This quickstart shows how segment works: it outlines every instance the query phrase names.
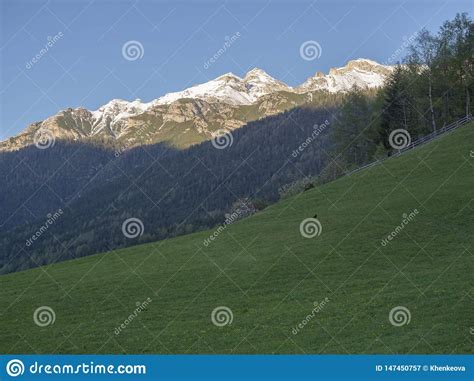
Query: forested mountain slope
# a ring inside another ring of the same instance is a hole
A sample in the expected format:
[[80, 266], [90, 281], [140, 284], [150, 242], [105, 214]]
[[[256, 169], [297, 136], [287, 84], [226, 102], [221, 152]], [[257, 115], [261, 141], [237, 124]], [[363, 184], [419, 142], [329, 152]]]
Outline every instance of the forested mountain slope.
[[[3, 353], [385, 353], [470, 353], [472, 346], [470, 335], [472, 303], [469, 292], [472, 285], [474, 154], [474, 127], [473, 123], [401, 156], [282, 201], [249, 218], [234, 223], [226, 227], [105, 253], [0, 277], [0, 308], [4, 333], [0, 348]], [[45, 305], [54, 311], [55, 323], [42, 328], [32, 322], [34, 310]], [[316, 214], [320, 225], [312, 232], [302, 228], [302, 222]], [[217, 307], [226, 313], [214, 325], [211, 317]], [[261, 149], [272, 150], [276, 145], [263, 145]]]

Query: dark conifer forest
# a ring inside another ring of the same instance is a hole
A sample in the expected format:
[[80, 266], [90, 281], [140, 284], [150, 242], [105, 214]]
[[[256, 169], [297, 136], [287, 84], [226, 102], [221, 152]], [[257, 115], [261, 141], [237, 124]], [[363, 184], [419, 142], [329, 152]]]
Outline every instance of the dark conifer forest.
[[[397, 65], [383, 87], [375, 92], [355, 88], [345, 95], [320, 92], [310, 105], [252, 122], [232, 132], [233, 144], [223, 150], [215, 149], [210, 140], [181, 151], [162, 144], [143, 146], [123, 152], [116, 152], [113, 146], [96, 142], [84, 143], [57, 141], [53, 147], [44, 151], [29, 146], [19, 151], [0, 154], [1, 189], [0, 194], [0, 273], [6, 273], [137, 244], [194, 232], [220, 224], [238, 201], [252, 203], [255, 210], [260, 210], [284, 197], [287, 190], [314, 186], [331, 181], [358, 167], [392, 154], [393, 148], [389, 142], [390, 133], [398, 129], [406, 130], [413, 141], [463, 117], [471, 115], [474, 86], [473, 72], [474, 24], [466, 14], [459, 14], [452, 20], [446, 22], [434, 36], [425, 30], [418, 33], [406, 57]], [[122, 221], [132, 217], [141, 219], [145, 231], [139, 238], [129, 239], [122, 234]], [[62, 211], [59, 223], [52, 224], [31, 244], [26, 243], [58, 209]]]

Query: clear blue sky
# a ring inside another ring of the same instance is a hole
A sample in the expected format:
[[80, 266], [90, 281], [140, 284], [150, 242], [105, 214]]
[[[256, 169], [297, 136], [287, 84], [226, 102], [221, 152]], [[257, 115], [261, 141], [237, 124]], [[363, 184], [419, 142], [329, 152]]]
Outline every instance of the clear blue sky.
[[[297, 85], [317, 71], [327, 72], [330, 68], [344, 65], [347, 60], [362, 57], [384, 62], [404, 45], [404, 41], [423, 26], [435, 32], [443, 21], [462, 11], [472, 14], [473, 2], [461, 0], [381, 0], [297, 1], [265, 0], [216, 2], [210, 1], [121, 1], [87, 0], [81, 1], [1, 0], [0, 52], [1, 56], [0, 99], [0, 140], [16, 134], [33, 122], [42, 120], [64, 108], [82, 106], [93, 110], [114, 98], [151, 100], [171, 91], [178, 91], [197, 83], [201, 83], [227, 72], [232, 72], [241, 76], [252, 67], [260, 67], [273, 76], [291, 85]], [[316, 40], [322, 48], [320, 59], [309, 61], [300, 58], [300, 45], [309, 40]], [[140, 41], [144, 50], [143, 57], [134, 61], [126, 60], [122, 54], [122, 46], [129, 40]], [[240, 36], [208, 69], [205, 64], [223, 45], [225, 40], [239, 32]], [[62, 33], [44, 55], [40, 53], [48, 39]], [[42, 55], [36, 63], [30, 64], [36, 54]]]

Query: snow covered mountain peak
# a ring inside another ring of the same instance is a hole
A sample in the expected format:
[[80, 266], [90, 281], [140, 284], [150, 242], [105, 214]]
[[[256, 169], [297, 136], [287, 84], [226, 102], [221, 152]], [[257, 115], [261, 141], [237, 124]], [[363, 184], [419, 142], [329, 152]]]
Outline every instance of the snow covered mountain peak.
[[382, 65], [374, 61], [367, 59], [356, 59], [348, 62], [344, 67], [336, 68], [331, 68], [329, 74], [332, 75], [340, 73], [346, 73], [350, 71], [373, 72], [371, 73], [385, 72], [391, 68], [387, 66]]
[[246, 91], [245, 85], [241, 78], [231, 73], [227, 73], [205, 83], [193, 86], [183, 91], [165, 94], [166, 95], [155, 100], [157, 104], [168, 104], [176, 101], [180, 99], [184, 99], [188, 98], [195, 99], [203, 99], [211, 102], [222, 101], [231, 104], [250, 104], [253, 100]]
[[255, 67], [247, 73], [243, 79], [232, 73], [227, 73], [205, 83], [193, 86], [183, 91], [179, 92], [170, 93], [156, 100], [156, 104], [168, 104], [178, 100], [188, 98], [205, 100], [211, 102], [223, 102], [235, 105], [248, 105], [256, 102], [261, 96], [278, 91], [291, 89], [287, 85], [275, 79], [262, 70]]
[[270, 75], [263, 70], [259, 68], [253, 68], [247, 72], [244, 78], [244, 79], [253, 78], [259, 78], [263, 80], [265, 80], [265, 78], [269, 78], [273, 79]]
[[392, 68], [367, 59], [356, 59], [348, 62], [345, 66], [338, 68], [332, 68], [327, 75], [317, 71], [315, 76], [311, 77], [300, 86], [293, 88], [274, 78], [260, 68], [254, 68], [247, 72], [243, 78], [229, 72], [207, 82], [190, 87], [182, 91], [169, 93], [148, 103], [144, 103], [139, 99], [130, 102], [122, 99], [114, 99], [92, 112], [92, 133], [96, 134], [107, 128], [114, 134], [119, 133], [121, 121], [146, 112], [156, 106], [168, 105], [177, 101], [187, 99], [203, 100], [209, 103], [220, 102], [234, 106], [254, 104], [263, 96], [282, 91], [300, 93], [322, 90], [331, 92], [348, 91], [355, 85], [362, 88], [372, 88], [382, 86], [385, 78], [390, 72]]
[[256, 100], [260, 97], [274, 92], [281, 91], [291, 91], [291, 88], [283, 82], [277, 80], [261, 69], [255, 68], [247, 72], [243, 80], [252, 98]]
[[318, 72], [307, 80], [300, 86], [293, 88], [271, 76], [261, 68], [254, 68], [247, 72], [243, 78], [229, 72], [207, 82], [190, 87], [182, 91], [169, 93], [148, 103], [144, 103], [139, 99], [130, 102], [122, 99], [114, 99], [92, 112], [92, 133], [96, 134], [106, 129], [114, 135], [120, 133], [122, 121], [134, 116], [145, 113], [156, 106], [165, 106], [181, 100], [190, 99], [202, 100], [212, 104], [217, 102], [235, 106], [255, 104], [261, 97], [281, 91], [297, 93], [303, 93], [320, 90], [332, 92], [348, 91], [355, 85], [362, 88], [372, 88], [382, 86], [385, 78], [391, 71], [392, 67], [381, 65], [374, 61], [367, 59], [356, 59], [348, 62], [345, 66], [331, 69], [327, 75]]
[[229, 72], [207, 82], [190, 87], [182, 91], [169, 93], [149, 103], [143, 103], [140, 99], [130, 102], [116, 98], [92, 113], [97, 120], [106, 116], [114, 120], [139, 114], [147, 111], [152, 107], [159, 105], [167, 105], [182, 99], [192, 99], [203, 100], [210, 103], [223, 102], [232, 105], [249, 105], [255, 103], [263, 96], [281, 91], [303, 93], [310, 91], [325, 90], [330, 92], [347, 91], [355, 85], [364, 88], [372, 88], [382, 86], [385, 78], [391, 71], [392, 67], [381, 65], [374, 61], [367, 59], [356, 59], [348, 62], [345, 66], [337, 68], [331, 68], [328, 75], [318, 72], [309, 78], [301, 85], [293, 88], [271, 76], [261, 68], [254, 68], [247, 72], [243, 78]]
[[243, 80], [240, 77], [231, 72], [228, 72], [216, 78], [215, 80], [226, 80], [231, 81], [236, 80], [238, 81]]
[[329, 74], [325, 75], [319, 72], [314, 76], [309, 78], [301, 85], [296, 88], [297, 92], [302, 93], [310, 91], [324, 90], [330, 92], [344, 92], [348, 91], [354, 86], [365, 89], [377, 88], [382, 86], [386, 78], [392, 71], [394, 67], [382, 65], [374, 61], [367, 59], [356, 59], [348, 62], [345, 66], [337, 68], [331, 68]]
[[[128, 147], [141, 144], [159, 142], [167, 139], [176, 140], [180, 146], [208, 139], [216, 128], [224, 128], [235, 129], [254, 119], [274, 114], [303, 104], [313, 98], [299, 95], [320, 91], [335, 93], [349, 91], [354, 85], [361, 88], [370, 89], [382, 86], [386, 78], [392, 71], [394, 67], [381, 65], [374, 61], [366, 59], [356, 59], [348, 62], [345, 66], [331, 69], [328, 74], [318, 72], [297, 87], [291, 87], [271, 76], [262, 69], [254, 68], [241, 77], [229, 72], [207, 82], [195, 85], [182, 91], [169, 93], [159, 98], [146, 103], [138, 99], [131, 101], [115, 98], [92, 112], [83, 108], [68, 108], [42, 121], [33, 123], [19, 135], [4, 142], [0, 142], [0, 151], [18, 149], [34, 142], [34, 135], [39, 128], [48, 128], [59, 139], [70, 139], [77, 140], [86, 137], [98, 136], [111, 138], [117, 141], [126, 141]], [[240, 106], [258, 105], [252, 112], [240, 112]], [[147, 127], [145, 134], [139, 129], [140, 125]], [[180, 133], [176, 132], [178, 128], [184, 129]]]

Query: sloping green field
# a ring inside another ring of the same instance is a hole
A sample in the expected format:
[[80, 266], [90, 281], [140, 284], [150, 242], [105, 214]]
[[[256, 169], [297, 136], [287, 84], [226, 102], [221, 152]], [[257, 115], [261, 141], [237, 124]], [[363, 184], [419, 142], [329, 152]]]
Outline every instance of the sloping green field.
[[[224, 229], [207, 247], [202, 243], [212, 232], [204, 232], [116, 251], [0, 277], [0, 297], [1, 325], [0, 352], [8, 353], [468, 353], [472, 351], [473, 304], [474, 170], [474, 128], [472, 124], [402, 156], [283, 201], [250, 218], [235, 223]], [[317, 214], [322, 227], [321, 235], [305, 239], [300, 233], [300, 222]], [[32, 316], [40, 306], [50, 306], [56, 315], [54, 323], [44, 327], [36, 325]], [[229, 308], [224, 313], [232, 316], [232, 323], [219, 327], [210, 320], [213, 309], [221, 306]], [[389, 322], [390, 311], [395, 308], [400, 312]], [[394, 236], [385, 246], [382, 242], [392, 231]]]

